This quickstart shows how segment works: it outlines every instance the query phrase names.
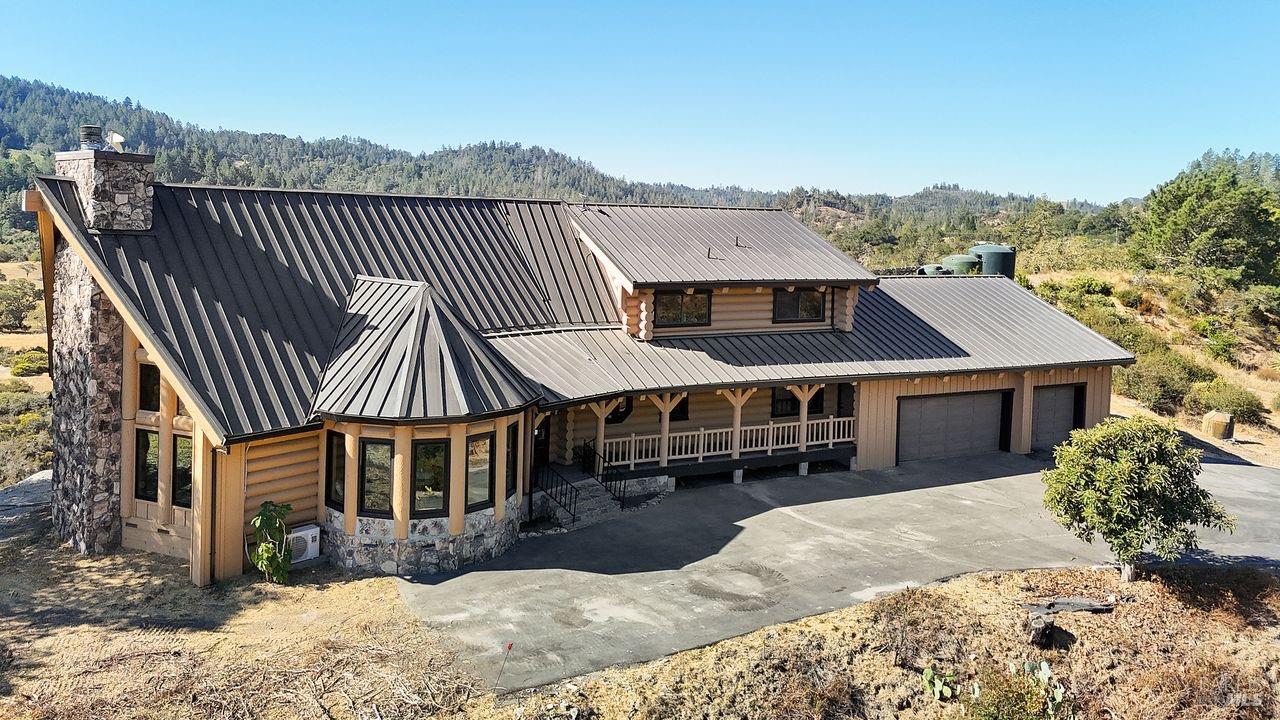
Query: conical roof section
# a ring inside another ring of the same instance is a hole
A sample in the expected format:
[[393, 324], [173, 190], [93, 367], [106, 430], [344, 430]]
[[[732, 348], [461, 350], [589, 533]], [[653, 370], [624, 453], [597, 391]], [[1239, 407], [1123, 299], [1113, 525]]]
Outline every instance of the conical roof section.
[[489, 342], [461, 319], [426, 282], [357, 276], [330, 357], [319, 383], [311, 415], [396, 421], [432, 421], [497, 414], [521, 409], [542, 397], [541, 386], [527, 378], [492, 347]]

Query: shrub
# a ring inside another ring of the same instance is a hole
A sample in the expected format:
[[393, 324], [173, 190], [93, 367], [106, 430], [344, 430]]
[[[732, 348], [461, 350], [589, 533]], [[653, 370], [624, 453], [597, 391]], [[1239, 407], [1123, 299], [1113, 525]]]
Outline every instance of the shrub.
[[40, 470], [50, 467], [52, 460], [52, 444], [49, 432], [49, 418], [47, 412], [29, 411], [0, 419], [0, 456], [6, 460], [0, 464], [0, 487], [19, 481]]
[[269, 501], [264, 501], [250, 522], [255, 536], [256, 545], [251, 556], [254, 566], [263, 573], [265, 579], [274, 583], [282, 583], [286, 581], [292, 560], [292, 549], [287, 540], [288, 529], [285, 521], [292, 508], [289, 503], [279, 504]]
[[1198, 415], [1213, 410], [1230, 413], [1240, 422], [1253, 425], [1260, 425], [1264, 423], [1265, 408], [1261, 400], [1252, 392], [1223, 378], [1194, 383], [1186, 397], [1185, 404], [1188, 411]]
[[1028, 663], [1021, 669], [1011, 663], [1008, 670], [1002, 671], [992, 666], [985, 666], [980, 669], [967, 705], [967, 715], [980, 720], [1043, 720], [1072, 717], [1072, 708], [1062, 685], [1053, 676], [1046, 661], [1038, 665]]
[[1165, 351], [1168, 347], [1163, 337], [1155, 330], [1129, 316], [1120, 313], [1111, 308], [1098, 307], [1085, 309], [1075, 315], [1079, 321], [1132, 353], [1139, 354]]
[[0, 380], [0, 393], [30, 393], [34, 390], [31, 384], [23, 380], [13, 378]]
[[1124, 306], [1135, 309], [1139, 307], [1144, 297], [1144, 293], [1136, 288], [1128, 287], [1116, 289], [1111, 295], [1116, 299]]
[[1199, 451], [1185, 446], [1178, 431], [1171, 425], [1145, 417], [1109, 418], [1093, 428], [1073, 431], [1070, 440], [1054, 449], [1055, 467], [1044, 472], [1042, 478], [1046, 488], [1044, 503], [1059, 523], [1087, 543], [1100, 536], [1122, 564], [1122, 580], [1132, 580], [1133, 564], [1142, 552], [1150, 551], [1163, 559], [1174, 559], [1182, 552], [1196, 548], [1195, 528], [1201, 526], [1227, 531], [1234, 530], [1234, 518], [1195, 481], [1201, 469]]
[[1117, 370], [1115, 374], [1115, 388], [1118, 393], [1136, 400], [1157, 413], [1172, 415], [1180, 409], [1193, 383], [1211, 380], [1216, 376], [1212, 371], [1196, 364], [1173, 351], [1166, 350], [1159, 352], [1139, 355], [1138, 361], [1132, 366]]
[[17, 377], [26, 377], [47, 374], [49, 370], [49, 358], [47, 353], [42, 350], [31, 350], [23, 353], [12, 358], [11, 373]]
[[1089, 276], [1079, 276], [1070, 280], [1066, 286], [1068, 291], [1085, 295], [1093, 295], [1110, 296], [1113, 291], [1113, 286], [1108, 282]]
[[43, 393], [23, 392], [6, 392], [0, 391], [0, 416], [15, 416], [34, 411], [46, 411], [49, 406], [49, 396]]

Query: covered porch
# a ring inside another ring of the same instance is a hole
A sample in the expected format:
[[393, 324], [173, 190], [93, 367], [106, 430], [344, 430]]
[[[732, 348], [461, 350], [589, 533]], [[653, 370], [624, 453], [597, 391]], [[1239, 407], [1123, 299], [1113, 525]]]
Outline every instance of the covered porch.
[[623, 396], [600, 400], [550, 413], [544, 439], [556, 447], [546, 454], [550, 461], [583, 463], [586, 471], [601, 473], [607, 470], [637, 476], [659, 472], [676, 476], [694, 469], [703, 472], [733, 471], [738, 475], [743, 468], [797, 463], [804, 474], [809, 460], [851, 458], [856, 437], [856, 396], [853, 384], [833, 382], [717, 389], [702, 392], [674, 391]]

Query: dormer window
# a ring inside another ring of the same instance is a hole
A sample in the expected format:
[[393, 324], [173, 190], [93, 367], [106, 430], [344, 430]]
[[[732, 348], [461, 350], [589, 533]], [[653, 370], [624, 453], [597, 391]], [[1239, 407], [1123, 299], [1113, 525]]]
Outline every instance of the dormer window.
[[656, 291], [654, 298], [655, 307], [654, 328], [705, 326], [710, 324], [711, 298], [711, 289], [688, 291]]
[[825, 294], [815, 288], [795, 288], [791, 290], [784, 288], [778, 288], [774, 290], [773, 303], [773, 323], [810, 322], [820, 322], [825, 320]]

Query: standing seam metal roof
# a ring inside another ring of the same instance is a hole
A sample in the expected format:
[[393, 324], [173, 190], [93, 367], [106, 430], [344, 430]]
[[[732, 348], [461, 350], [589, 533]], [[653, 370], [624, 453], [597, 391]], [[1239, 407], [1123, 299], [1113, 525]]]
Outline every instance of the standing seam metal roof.
[[424, 282], [358, 276], [328, 364], [318, 386], [312, 414], [334, 417], [434, 421], [467, 416], [475, 417], [519, 409], [541, 398], [540, 388], [508, 363], [486, 340], [459, 319], [455, 311]]
[[852, 332], [767, 333], [663, 338], [641, 343], [620, 330], [580, 330], [490, 338], [495, 348], [530, 377], [542, 383], [551, 403], [564, 403], [623, 392], [641, 392], [685, 387], [778, 384], [803, 380], [862, 379], [1071, 366], [1125, 364], [1133, 361], [1132, 355], [1003, 277], [884, 277], [874, 292], [861, 291]]
[[786, 211], [774, 209], [724, 208], [636, 205], [588, 204], [568, 206], [569, 217], [591, 241], [595, 242], [632, 284], [801, 281], [837, 283], [874, 282], [877, 276], [811, 231]]
[[84, 226], [73, 180], [44, 176], [37, 183], [68, 218], [87, 250], [96, 256], [189, 379], [231, 439], [299, 426], [306, 422], [319, 377], [331, 350], [357, 274], [424, 281], [449, 300], [463, 322], [482, 332], [535, 327], [596, 326], [617, 322], [617, 313], [607, 300], [610, 287], [598, 262], [571, 232], [559, 202], [444, 198], [166, 185], [154, 185], [154, 224], [151, 233], [89, 233]]

